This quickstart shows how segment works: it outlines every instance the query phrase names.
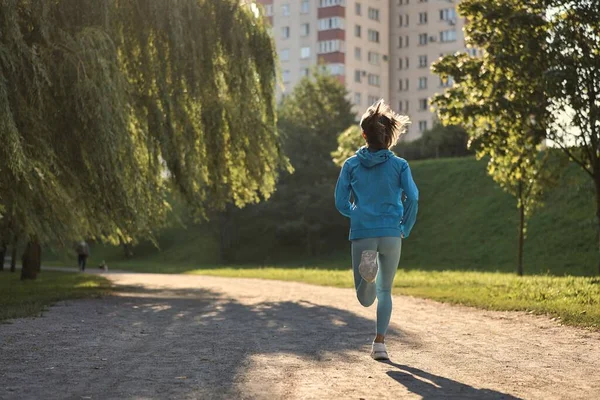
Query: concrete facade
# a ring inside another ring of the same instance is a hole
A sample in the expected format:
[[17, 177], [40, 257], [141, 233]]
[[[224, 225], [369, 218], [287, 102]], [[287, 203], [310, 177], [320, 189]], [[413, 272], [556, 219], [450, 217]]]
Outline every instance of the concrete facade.
[[441, 82], [439, 78], [430, 72], [430, 65], [443, 55], [465, 50], [463, 30], [464, 21], [456, 15], [456, 1], [452, 0], [257, 0], [263, 5], [266, 17], [270, 20], [273, 35], [279, 56], [282, 82], [278, 90], [279, 97], [289, 93], [297, 82], [317, 64], [322, 64], [347, 87], [350, 99], [358, 116], [371, 104], [382, 97], [399, 113], [408, 115], [413, 123], [403, 140], [414, 140], [421, 136], [423, 131], [431, 128], [436, 120], [428, 102], [432, 95], [441, 91], [452, 82]]

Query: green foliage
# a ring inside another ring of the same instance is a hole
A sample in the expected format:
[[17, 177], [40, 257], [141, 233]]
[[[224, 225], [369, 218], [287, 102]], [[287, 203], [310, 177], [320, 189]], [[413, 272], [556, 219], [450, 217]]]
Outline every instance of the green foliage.
[[365, 145], [365, 141], [362, 135], [362, 129], [357, 125], [352, 125], [338, 136], [338, 148], [331, 154], [334, 164], [341, 168], [346, 160], [354, 155], [359, 148]]
[[415, 160], [437, 158], [460, 157], [474, 154], [472, 150], [468, 149], [467, 145], [468, 141], [468, 135], [463, 127], [457, 126], [445, 126], [441, 124], [436, 124], [433, 128], [428, 130], [423, 133], [422, 137], [410, 142], [401, 142], [393, 149], [398, 155], [410, 161]]
[[236, 0], [126, 1], [69, 0], [34, 2], [2, 0], [0, 8], [0, 205], [4, 218], [3, 240], [17, 233], [22, 237], [66, 243], [83, 236], [128, 241], [138, 237], [148, 237], [161, 226], [168, 211], [167, 194], [172, 188], [188, 202], [198, 217], [231, 201], [240, 206], [266, 198], [273, 192], [279, 169], [287, 166], [276, 129], [274, 99], [275, 68], [274, 45], [264, 22]]
[[[473, 154], [473, 152], [467, 148], [468, 135], [462, 127], [458, 126], [445, 126], [438, 124], [431, 129], [424, 132], [422, 137], [410, 142], [401, 141], [392, 149], [397, 155], [410, 161], [435, 158], [460, 157]], [[366, 145], [361, 133], [361, 128], [357, 125], [353, 125], [338, 136], [338, 148], [331, 155], [335, 164], [341, 167], [347, 158], [352, 157], [360, 147]]]
[[278, 127], [284, 138], [283, 147], [290, 160], [295, 173], [282, 176], [274, 196], [267, 202], [234, 213], [235, 224], [238, 228], [235, 242], [255, 243], [258, 248], [265, 249], [265, 241], [271, 246], [266, 255], [239, 252], [233, 247], [230, 252], [236, 252], [236, 258], [265, 259], [273, 248], [289, 247], [301, 249], [301, 253], [313, 255], [320, 253], [331, 239], [330, 232], [339, 232], [339, 227], [348, 224], [335, 210], [333, 199], [333, 192], [339, 169], [332, 163], [330, 154], [336, 147], [337, 134], [356, 122], [345, 87], [334, 77], [316, 70], [312, 76], [306, 78], [298, 83], [291, 94], [284, 99], [279, 109]]
[[49, 271], [44, 271], [35, 282], [20, 282], [18, 274], [5, 272], [0, 273], [0, 312], [0, 321], [17, 318], [37, 316], [50, 305], [63, 300], [99, 296], [110, 291], [111, 284], [106, 278], [98, 276]]
[[[502, 188], [517, 198], [517, 207], [524, 212], [520, 224], [521, 238], [524, 234], [525, 220], [541, 202], [544, 185], [550, 182], [554, 172], [548, 167], [556, 165], [539, 156], [540, 145], [545, 135], [544, 125], [552, 118], [548, 108], [548, 101], [543, 85], [543, 75], [538, 72], [548, 69], [548, 59], [542, 55], [548, 39], [547, 23], [544, 18], [545, 7], [541, 3], [512, 0], [493, 1], [475, 0], [464, 0], [459, 7], [459, 12], [470, 21], [465, 30], [467, 43], [484, 51], [481, 57], [471, 57], [465, 54], [447, 56], [433, 66], [433, 70], [443, 78], [453, 77], [456, 84], [443, 94], [437, 95], [432, 102], [438, 106], [441, 119], [445, 123], [457, 123], [465, 126], [480, 157], [488, 156], [488, 172]], [[522, 273], [520, 260], [517, 272]]]
[[[508, 272], [513, 270], [517, 241], [515, 224], [519, 221], [511, 196], [500, 189], [486, 173], [486, 162], [468, 158], [456, 158], [412, 162], [411, 169], [420, 191], [420, 211], [414, 233], [405, 244], [400, 265], [404, 268], [427, 270], [463, 270]], [[586, 175], [572, 162], [562, 173], [558, 186], [545, 194], [543, 207], [530, 218], [524, 257], [525, 273], [530, 274], [573, 275], [593, 275], [596, 256], [595, 237], [593, 190]], [[91, 265], [96, 265], [105, 259], [111, 268], [128, 269], [143, 272], [182, 272], [198, 268], [216, 266], [219, 256], [218, 240], [207, 224], [197, 225], [190, 224], [185, 228], [176, 225], [158, 236], [159, 250], [147, 242], [134, 248], [134, 256], [128, 260], [124, 257], [122, 248], [96, 246], [92, 248]], [[236, 266], [254, 263], [289, 267], [312, 266], [347, 269], [350, 264], [347, 221], [342, 219], [337, 227], [327, 234], [326, 245], [317, 257], [306, 257], [305, 244], [300, 236], [288, 243], [271, 235], [265, 226], [269, 223], [276, 227], [279, 221], [274, 211], [263, 218], [243, 218], [237, 225], [244, 233], [241, 240], [235, 241]], [[73, 253], [69, 253], [62, 265], [74, 263]]]

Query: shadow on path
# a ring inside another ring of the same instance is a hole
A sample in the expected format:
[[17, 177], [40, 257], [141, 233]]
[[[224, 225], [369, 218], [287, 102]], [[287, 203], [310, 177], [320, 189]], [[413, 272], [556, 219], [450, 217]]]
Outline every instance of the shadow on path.
[[[63, 398], [246, 398], [248, 384], [267, 398], [278, 398], [277, 385], [285, 381], [284, 368], [303, 368], [307, 359], [320, 369], [319, 363], [331, 361], [331, 357], [343, 353], [346, 361], [358, 356], [349, 353], [367, 346], [374, 330], [374, 322], [345, 310], [304, 301], [265, 302], [256, 297], [241, 295], [237, 300], [212, 290], [187, 288], [150, 288], [143, 286], [121, 286], [115, 295], [99, 300], [84, 300], [57, 306], [42, 318], [26, 320], [0, 328], [0, 334], [11, 347], [0, 345], [4, 367], [0, 377], [11, 386], [0, 387], [0, 398], [47, 398], [49, 392]], [[390, 334], [409, 346], [416, 345], [405, 333], [396, 331]], [[249, 372], [260, 380], [248, 381]], [[254, 356], [268, 356], [257, 362]]]
[[384, 363], [396, 368], [397, 370], [388, 371], [386, 374], [405, 387], [411, 392], [420, 396], [425, 400], [462, 399], [493, 400], [521, 400], [511, 395], [489, 389], [477, 389], [471, 386], [446, 378], [429, 373], [416, 368], [394, 363], [390, 361], [385, 361]]

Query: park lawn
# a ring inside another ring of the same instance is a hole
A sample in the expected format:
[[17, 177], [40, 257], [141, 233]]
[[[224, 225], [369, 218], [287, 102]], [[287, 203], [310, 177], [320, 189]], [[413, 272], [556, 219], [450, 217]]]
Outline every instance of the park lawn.
[[[563, 324], [600, 329], [600, 279], [587, 277], [526, 276], [520, 277], [507, 273], [455, 271], [437, 271], [399, 270], [395, 280], [394, 293], [430, 299], [455, 304], [459, 304], [493, 310], [503, 310], [507, 311], [520, 310], [559, 318]], [[232, 277], [255, 278], [302, 282], [319, 285], [349, 288], [353, 287], [351, 271], [347, 270], [329, 270], [309, 268], [221, 268], [192, 270], [186, 273], [193, 274]]]
[[50, 271], [42, 271], [35, 281], [20, 281], [20, 273], [11, 273], [3, 270], [0, 274], [0, 321], [17, 318], [33, 316], [37, 316], [50, 305], [62, 300], [99, 296], [110, 291], [110, 281], [103, 277], [91, 275]]

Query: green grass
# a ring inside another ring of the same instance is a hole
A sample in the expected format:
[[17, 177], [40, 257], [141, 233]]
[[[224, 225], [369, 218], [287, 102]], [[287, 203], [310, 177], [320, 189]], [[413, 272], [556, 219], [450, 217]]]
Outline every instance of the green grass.
[[[560, 317], [564, 323], [598, 328], [600, 324], [600, 282], [584, 276], [596, 276], [598, 255], [596, 244], [594, 196], [590, 180], [576, 165], [570, 164], [562, 174], [559, 185], [546, 194], [545, 205], [530, 218], [527, 234], [524, 262], [526, 277], [520, 278], [513, 275], [516, 259], [518, 217], [515, 199], [501, 190], [486, 173], [484, 162], [469, 158], [415, 161], [410, 166], [420, 190], [419, 216], [411, 237], [404, 242], [400, 266], [402, 270], [396, 280], [396, 293], [497, 310], [526, 310]], [[287, 280], [352, 288], [348, 242], [344, 243], [315, 258], [298, 257], [284, 249], [269, 262], [260, 263], [248, 261], [247, 265], [218, 266], [218, 244], [213, 233], [207, 226], [190, 224], [185, 228], [175, 223], [159, 237], [160, 250], [147, 243], [135, 247], [133, 259], [124, 259], [122, 248], [95, 245], [92, 249], [91, 266], [105, 259], [110, 267], [142, 272], [185, 273]], [[64, 265], [74, 264], [74, 255], [53, 256], [52, 262]], [[245, 249], [246, 243], [239, 243], [240, 254], [260, 253], [261, 248]], [[347, 228], [339, 231], [339, 237], [347, 236]], [[274, 268], [260, 268], [267, 264]]]
[[[408, 269], [431, 270], [495, 271], [513, 272], [516, 262], [518, 216], [515, 199], [501, 190], [486, 173], [484, 162], [469, 158], [457, 158], [414, 162], [410, 165], [420, 190], [419, 213], [417, 223], [410, 237], [403, 246], [401, 267]], [[564, 172], [559, 185], [547, 193], [544, 206], [534, 214], [529, 223], [525, 245], [524, 265], [526, 274], [537, 274], [591, 276], [596, 274], [598, 255], [596, 244], [594, 196], [590, 180], [576, 165], [571, 164]], [[169, 272], [218, 265], [218, 241], [209, 226], [190, 224], [185, 227], [176, 223], [175, 218], [170, 228], [164, 231], [158, 239], [160, 249], [146, 242], [134, 248], [135, 256], [131, 260], [124, 259], [122, 248], [98, 245], [92, 247], [91, 266], [106, 260], [110, 267], [144, 269], [151, 265], [154, 272]], [[268, 254], [273, 257], [267, 264], [286, 267], [317, 266], [332, 269], [345, 268], [349, 261], [348, 243], [343, 240], [330, 248], [328, 253], [308, 260], [284, 249], [279, 255]], [[74, 265], [74, 255], [62, 253], [47, 258], [56, 263]], [[261, 252], [261, 248], [245, 249], [249, 246], [242, 241], [237, 248], [240, 254]], [[341, 227], [338, 237], [347, 237], [347, 227]], [[254, 265], [262, 263], [248, 259], [247, 264]]]
[[110, 290], [110, 283], [107, 279], [97, 276], [49, 271], [43, 271], [35, 281], [20, 281], [20, 273], [10, 273], [5, 271], [0, 273], [0, 321], [4, 320], [38, 315], [48, 306], [59, 301], [63, 300], [98, 296]]
[[[394, 293], [426, 298], [456, 304], [460, 304], [494, 310], [519, 310], [559, 317], [564, 324], [600, 329], [600, 279], [581, 277], [530, 276], [520, 278], [512, 274], [480, 272], [399, 270], [395, 280]], [[193, 274], [232, 277], [256, 278], [303, 282], [318, 285], [353, 288], [351, 271], [300, 268], [217, 268], [215, 269], [201, 269], [187, 272]]]

